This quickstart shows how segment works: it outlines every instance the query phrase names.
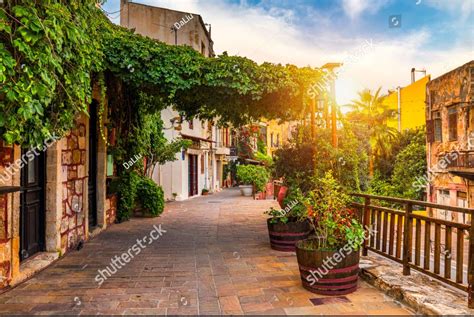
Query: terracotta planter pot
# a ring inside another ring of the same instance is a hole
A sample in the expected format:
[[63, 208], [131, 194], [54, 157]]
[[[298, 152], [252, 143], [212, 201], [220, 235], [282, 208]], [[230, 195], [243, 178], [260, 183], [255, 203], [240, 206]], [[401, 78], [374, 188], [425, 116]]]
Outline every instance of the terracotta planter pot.
[[295, 251], [295, 244], [300, 240], [307, 239], [311, 232], [311, 228], [308, 222], [289, 222], [285, 224], [280, 222], [276, 223], [272, 223], [270, 222], [272, 218], [267, 218], [267, 226], [268, 228], [271, 247], [272, 249], [280, 251], [293, 252]]
[[256, 200], [265, 200], [266, 198], [266, 193], [264, 192], [258, 192], [255, 197]]
[[284, 206], [283, 202], [286, 196], [286, 194], [288, 189], [289, 188], [285, 186], [281, 186], [278, 195], [277, 200], [281, 208], [284, 208]]
[[[359, 268], [359, 251], [353, 251], [349, 253], [344, 249], [332, 251], [309, 250], [303, 246], [310, 241], [310, 239], [299, 241], [296, 245], [296, 251], [299, 268], [302, 281], [303, 287], [314, 293], [324, 295], [342, 295], [354, 292], [357, 288]], [[341, 256], [334, 256], [337, 252]], [[332, 259], [331, 263], [328, 259]], [[324, 264], [325, 259], [327, 264]]]

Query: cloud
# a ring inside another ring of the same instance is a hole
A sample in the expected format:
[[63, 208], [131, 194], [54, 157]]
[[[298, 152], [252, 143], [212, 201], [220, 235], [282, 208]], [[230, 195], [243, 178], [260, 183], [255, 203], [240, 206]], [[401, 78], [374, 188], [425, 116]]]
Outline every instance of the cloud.
[[385, 6], [389, 2], [386, 0], [380, 0], [376, 1], [370, 0], [342, 0], [342, 7], [346, 15], [353, 19], [359, 17], [362, 13], [366, 12], [373, 13], [377, 12], [381, 7]]

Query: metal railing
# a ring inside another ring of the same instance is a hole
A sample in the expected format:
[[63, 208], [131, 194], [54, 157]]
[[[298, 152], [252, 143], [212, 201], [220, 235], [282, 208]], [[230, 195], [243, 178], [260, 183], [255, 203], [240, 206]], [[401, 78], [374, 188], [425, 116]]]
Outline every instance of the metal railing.
[[[410, 270], [415, 269], [431, 277], [461, 290], [468, 292], [468, 306], [474, 309], [474, 264], [472, 258], [474, 251], [474, 239], [468, 239], [474, 235], [473, 227], [469, 224], [460, 223], [414, 213], [414, 206], [430, 209], [446, 210], [458, 213], [473, 215], [474, 209], [443, 205], [428, 202], [405, 199], [364, 194], [352, 194], [352, 196], [363, 198], [364, 203], [353, 202], [353, 207], [359, 209], [362, 222], [366, 226], [376, 228], [376, 233], [364, 242], [362, 251], [365, 256], [369, 250], [399, 263], [403, 264], [403, 275], [410, 275]], [[387, 207], [381, 205], [390, 205], [398, 207]]]

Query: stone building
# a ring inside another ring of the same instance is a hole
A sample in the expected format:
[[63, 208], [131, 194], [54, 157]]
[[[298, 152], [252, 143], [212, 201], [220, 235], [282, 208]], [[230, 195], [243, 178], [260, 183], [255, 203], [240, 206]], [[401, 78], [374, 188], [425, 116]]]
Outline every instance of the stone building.
[[100, 135], [99, 120], [97, 114], [100, 97], [98, 90], [94, 88], [93, 95], [94, 100], [90, 106], [90, 117], [83, 114], [76, 116], [74, 127], [62, 138], [52, 137], [44, 142], [43, 148], [23, 149], [15, 145], [7, 145], [0, 141], [0, 266], [1, 286], [15, 285], [60, 256], [78, 247], [92, 235], [102, 230], [115, 221], [116, 197], [106, 195], [107, 164], [106, 151], [106, 144]]
[[[230, 154], [231, 134], [229, 129], [220, 128], [208, 121], [202, 121], [195, 119], [184, 121], [171, 106], [162, 111], [161, 116], [165, 124], [165, 136], [170, 141], [178, 137], [191, 140], [193, 144], [190, 148], [182, 153], [177, 154], [177, 160], [157, 167], [153, 179], [163, 188], [166, 199], [184, 200], [194, 196], [201, 195], [203, 188], [211, 192], [218, 191], [223, 187], [226, 179], [224, 172]], [[134, 29], [136, 33], [173, 45], [188, 45], [205, 56], [210, 58], [214, 56], [213, 44], [210, 28], [208, 29], [200, 15], [135, 3], [125, 0], [121, 0], [120, 15], [120, 24], [125, 27]]]
[[[427, 83], [426, 92], [427, 159], [429, 171], [427, 177], [429, 184], [427, 191], [429, 201], [470, 208], [474, 207], [474, 60], [463, 65], [432, 80]], [[434, 213], [439, 217], [450, 220], [469, 221], [468, 216], [458, 215], [435, 209]]]

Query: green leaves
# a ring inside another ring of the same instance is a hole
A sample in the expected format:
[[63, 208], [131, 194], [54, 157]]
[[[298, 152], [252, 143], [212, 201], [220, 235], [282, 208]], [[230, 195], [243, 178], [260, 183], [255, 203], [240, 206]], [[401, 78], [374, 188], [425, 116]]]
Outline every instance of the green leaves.
[[61, 3], [46, 1], [17, 0], [5, 3], [0, 12], [0, 36], [2, 40], [0, 44], [0, 95], [5, 97], [0, 104], [0, 113], [4, 114], [0, 127], [0, 135], [8, 143], [17, 143], [26, 146], [38, 146], [51, 134], [59, 135], [72, 125], [72, 121], [76, 113], [86, 108], [91, 96], [91, 85], [90, 72], [98, 68], [102, 59], [102, 54], [97, 17], [102, 15], [95, 6], [95, 0], [80, 1], [76, 0]]

